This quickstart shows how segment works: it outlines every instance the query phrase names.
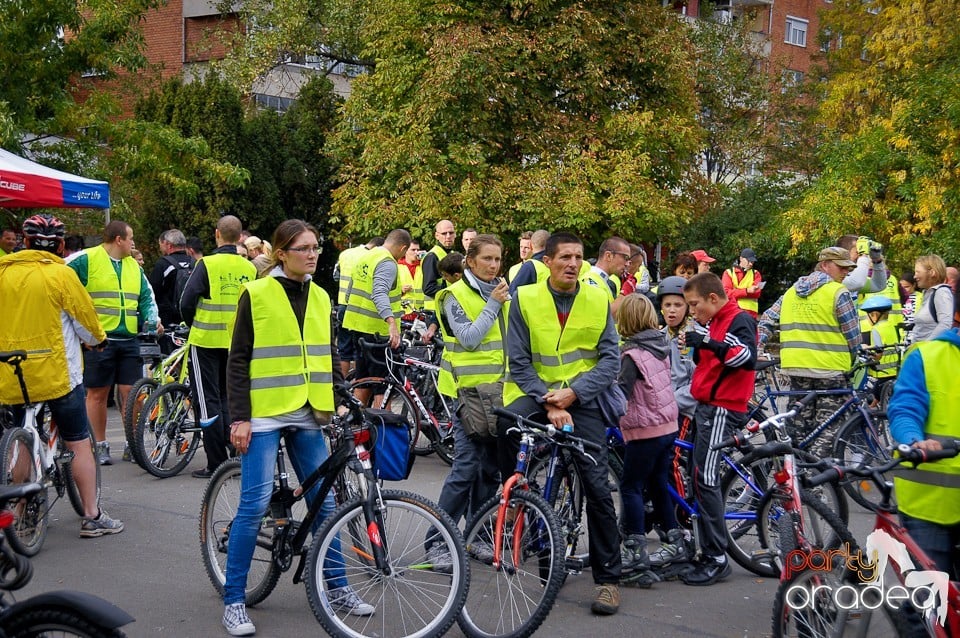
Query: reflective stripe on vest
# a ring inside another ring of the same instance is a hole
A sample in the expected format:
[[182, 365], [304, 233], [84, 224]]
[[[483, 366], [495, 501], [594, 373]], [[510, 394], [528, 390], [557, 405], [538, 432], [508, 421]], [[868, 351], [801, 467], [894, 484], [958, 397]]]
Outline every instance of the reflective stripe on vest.
[[349, 248], [341, 252], [338, 258], [339, 275], [338, 294], [338, 304], [343, 305], [346, 303], [346, 298], [352, 279], [352, 272], [357, 262], [364, 256], [367, 251], [366, 246], [363, 245], [355, 247]]
[[[897, 471], [894, 476], [894, 480], [899, 510], [911, 517], [943, 525], [955, 525], [960, 522], [960, 457], [918, 465], [916, 470]], [[956, 418], [960, 408], [960, 376], [956, 372], [960, 367], [960, 347], [948, 341], [934, 340], [917, 344], [909, 356], [921, 356], [929, 397], [929, 410], [924, 428], [926, 438], [960, 439], [960, 421]]]
[[[746, 290], [754, 284], [754, 268], [746, 271], [742, 280], [738, 280], [735, 268], [731, 268], [726, 271], [731, 280], [733, 287], [739, 289]], [[758, 299], [743, 297], [737, 299], [738, 306], [742, 309], [750, 311], [756, 314], [759, 310]]]
[[240, 290], [243, 285], [256, 279], [257, 271], [253, 263], [236, 254], [224, 253], [215, 253], [201, 258], [205, 268], [208, 281], [210, 298], [200, 298], [188, 338], [188, 342], [199, 347], [229, 349]]
[[[368, 335], [376, 334], [387, 335], [389, 330], [386, 320], [381, 317], [373, 300], [373, 281], [376, 268], [382, 261], [394, 259], [388, 250], [381, 246], [368, 251], [354, 267], [351, 286], [342, 324], [344, 328]], [[397, 277], [389, 294], [391, 310], [395, 318], [399, 319], [401, 313], [399, 279]]]
[[128, 334], [135, 335], [138, 331], [138, 311], [142, 277], [140, 267], [132, 257], [126, 257], [120, 261], [120, 274], [119, 279], [112, 260], [102, 244], [83, 251], [88, 255], [88, 272], [86, 288], [92, 299], [102, 328], [107, 332], [116, 331], [121, 325], [121, 314], [124, 318], [123, 327]]
[[845, 289], [841, 283], [830, 281], [805, 298], [798, 295], [795, 288], [791, 287], [784, 296], [781, 308], [780, 329], [781, 351], [781, 368], [796, 368], [838, 372], [848, 371], [851, 365], [851, 356], [848, 342], [841, 331], [835, 312], [836, 296]]
[[[568, 387], [579, 375], [594, 368], [597, 360], [597, 346], [604, 329], [609, 307], [608, 296], [601, 290], [589, 285], [580, 285], [565, 326], [561, 328], [554, 299], [546, 281], [518, 288], [516, 294], [522, 316], [529, 329], [532, 364], [541, 380], [552, 390]], [[509, 381], [504, 384], [504, 404], [507, 405], [526, 394], [515, 384]]]
[[[870, 345], [894, 346], [899, 342], [899, 334], [895, 325], [889, 319], [883, 319], [865, 331], [871, 333]], [[868, 375], [880, 379], [896, 377], [899, 367], [899, 355], [896, 351], [892, 350], [884, 353], [877, 364], [877, 369], [868, 368]]]
[[[447, 329], [447, 322], [443, 319], [440, 324], [446, 346], [443, 352], [437, 388], [446, 396], [456, 397], [458, 387], [474, 387], [481, 384], [502, 381], [505, 373], [505, 360], [503, 336], [500, 329], [500, 321], [496, 320], [475, 350], [466, 350]], [[437, 301], [441, 314], [443, 310], [444, 298], [448, 295], [453, 295], [471, 322], [475, 322], [486, 305], [482, 297], [462, 279], [438, 294]], [[506, 303], [500, 310], [505, 317], [509, 309]]]
[[398, 273], [400, 289], [402, 290], [403, 286], [409, 285], [413, 288], [407, 293], [401, 293], [401, 306], [403, 301], [408, 301], [410, 304], [410, 310], [421, 310], [424, 306], [423, 279], [422, 267], [418, 264], [415, 270], [415, 274], [411, 274], [408, 265], [398, 263]]
[[[437, 256], [438, 263], [448, 255], [447, 251], [439, 244], [432, 247], [429, 252]], [[425, 310], [432, 311], [436, 310], [436, 306], [435, 299], [425, 295], [424, 302], [424, 306]], [[445, 286], [445, 280], [441, 277], [437, 279], [435, 283], [441, 287], [441, 288]]]
[[251, 413], [252, 417], [271, 417], [295, 411], [309, 403], [315, 410], [332, 411], [334, 407], [330, 325], [331, 304], [327, 292], [310, 283], [302, 336], [298, 321], [282, 285], [272, 276], [244, 284], [249, 294], [253, 324], [254, 339], [250, 365], [250, 391]]

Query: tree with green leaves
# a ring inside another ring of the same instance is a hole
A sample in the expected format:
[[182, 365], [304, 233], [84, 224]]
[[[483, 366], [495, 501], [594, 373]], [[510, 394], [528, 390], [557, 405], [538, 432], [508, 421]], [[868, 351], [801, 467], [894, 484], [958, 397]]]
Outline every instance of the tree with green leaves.
[[350, 235], [369, 236], [400, 225], [428, 237], [436, 220], [452, 216], [461, 224], [510, 235], [531, 227], [570, 228], [592, 241], [612, 231], [639, 241], [675, 235], [691, 209], [679, 192], [684, 173], [701, 143], [686, 27], [679, 16], [649, 2], [614, 3], [595, 1], [514, 4], [500, 0], [444, 1], [368, 1], [361, 57], [377, 60], [373, 71], [356, 79], [332, 148], [341, 164], [342, 185], [334, 192], [334, 223]]

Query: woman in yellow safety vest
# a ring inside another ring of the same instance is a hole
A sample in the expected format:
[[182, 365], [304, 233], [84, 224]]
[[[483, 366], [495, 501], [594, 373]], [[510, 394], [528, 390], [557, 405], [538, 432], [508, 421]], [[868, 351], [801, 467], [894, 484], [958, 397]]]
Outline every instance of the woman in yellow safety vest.
[[[332, 335], [331, 304], [328, 294], [312, 281], [320, 250], [319, 233], [303, 220], [286, 220], [276, 229], [273, 239], [273, 266], [263, 278], [245, 283], [239, 299], [227, 369], [231, 413], [237, 420], [231, 424], [230, 441], [241, 456], [241, 492], [237, 514], [232, 523], [227, 556], [223, 624], [232, 636], [252, 635], [256, 631], [245, 610], [246, 583], [262, 518], [270, 499], [281, 430], [291, 426], [297, 429], [285, 436], [287, 451], [296, 474], [302, 481], [329, 456], [318, 422], [326, 419], [335, 409], [333, 385], [344, 382]], [[335, 608], [357, 615], [373, 615], [374, 607], [366, 603], [347, 585], [342, 566], [326, 570], [335, 594], [330, 601]], [[315, 522], [315, 528], [336, 508], [332, 495], [328, 495]], [[308, 504], [316, 497], [317, 485], [307, 495]]]
[[[506, 305], [509, 299], [509, 285], [499, 277], [503, 244], [494, 235], [482, 234], [473, 239], [467, 252], [462, 279], [439, 292], [435, 299], [445, 344], [438, 388], [446, 395], [459, 397], [461, 402], [454, 424], [455, 456], [451, 471], [444, 483], [438, 501], [441, 507], [457, 521], [463, 516], [470, 520], [474, 512], [496, 492], [499, 482], [497, 475], [497, 442], [485, 425], [495, 425], [495, 418], [490, 411], [494, 404], [502, 406], [502, 383], [505, 372], [505, 343]], [[428, 559], [437, 564], [449, 563], [448, 548], [432, 545], [428, 550]], [[474, 546], [475, 555], [481, 549]]]

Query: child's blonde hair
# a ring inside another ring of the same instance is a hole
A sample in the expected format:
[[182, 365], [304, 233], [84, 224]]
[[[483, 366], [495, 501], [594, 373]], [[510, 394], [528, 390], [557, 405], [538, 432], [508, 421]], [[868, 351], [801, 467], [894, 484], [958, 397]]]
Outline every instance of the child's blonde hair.
[[659, 322], [656, 311], [652, 303], [646, 296], [639, 294], [629, 294], [622, 299], [616, 313], [617, 329], [621, 336], [628, 337], [645, 330], [659, 328]]

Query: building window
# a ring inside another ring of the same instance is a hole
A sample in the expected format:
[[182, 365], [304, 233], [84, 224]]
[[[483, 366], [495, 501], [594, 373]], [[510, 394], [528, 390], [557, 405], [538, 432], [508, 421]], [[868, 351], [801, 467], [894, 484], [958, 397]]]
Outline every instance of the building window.
[[802, 47], [806, 46], [808, 24], [808, 20], [798, 18], [791, 16], [787, 16], [786, 23], [785, 38], [785, 42], [791, 44]]
[[781, 84], [781, 92], [785, 93], [790, 89], [799, 85], [803, 82], [805, 75], [803, 71], [789, 69], [785, 69], [782, 73]]

